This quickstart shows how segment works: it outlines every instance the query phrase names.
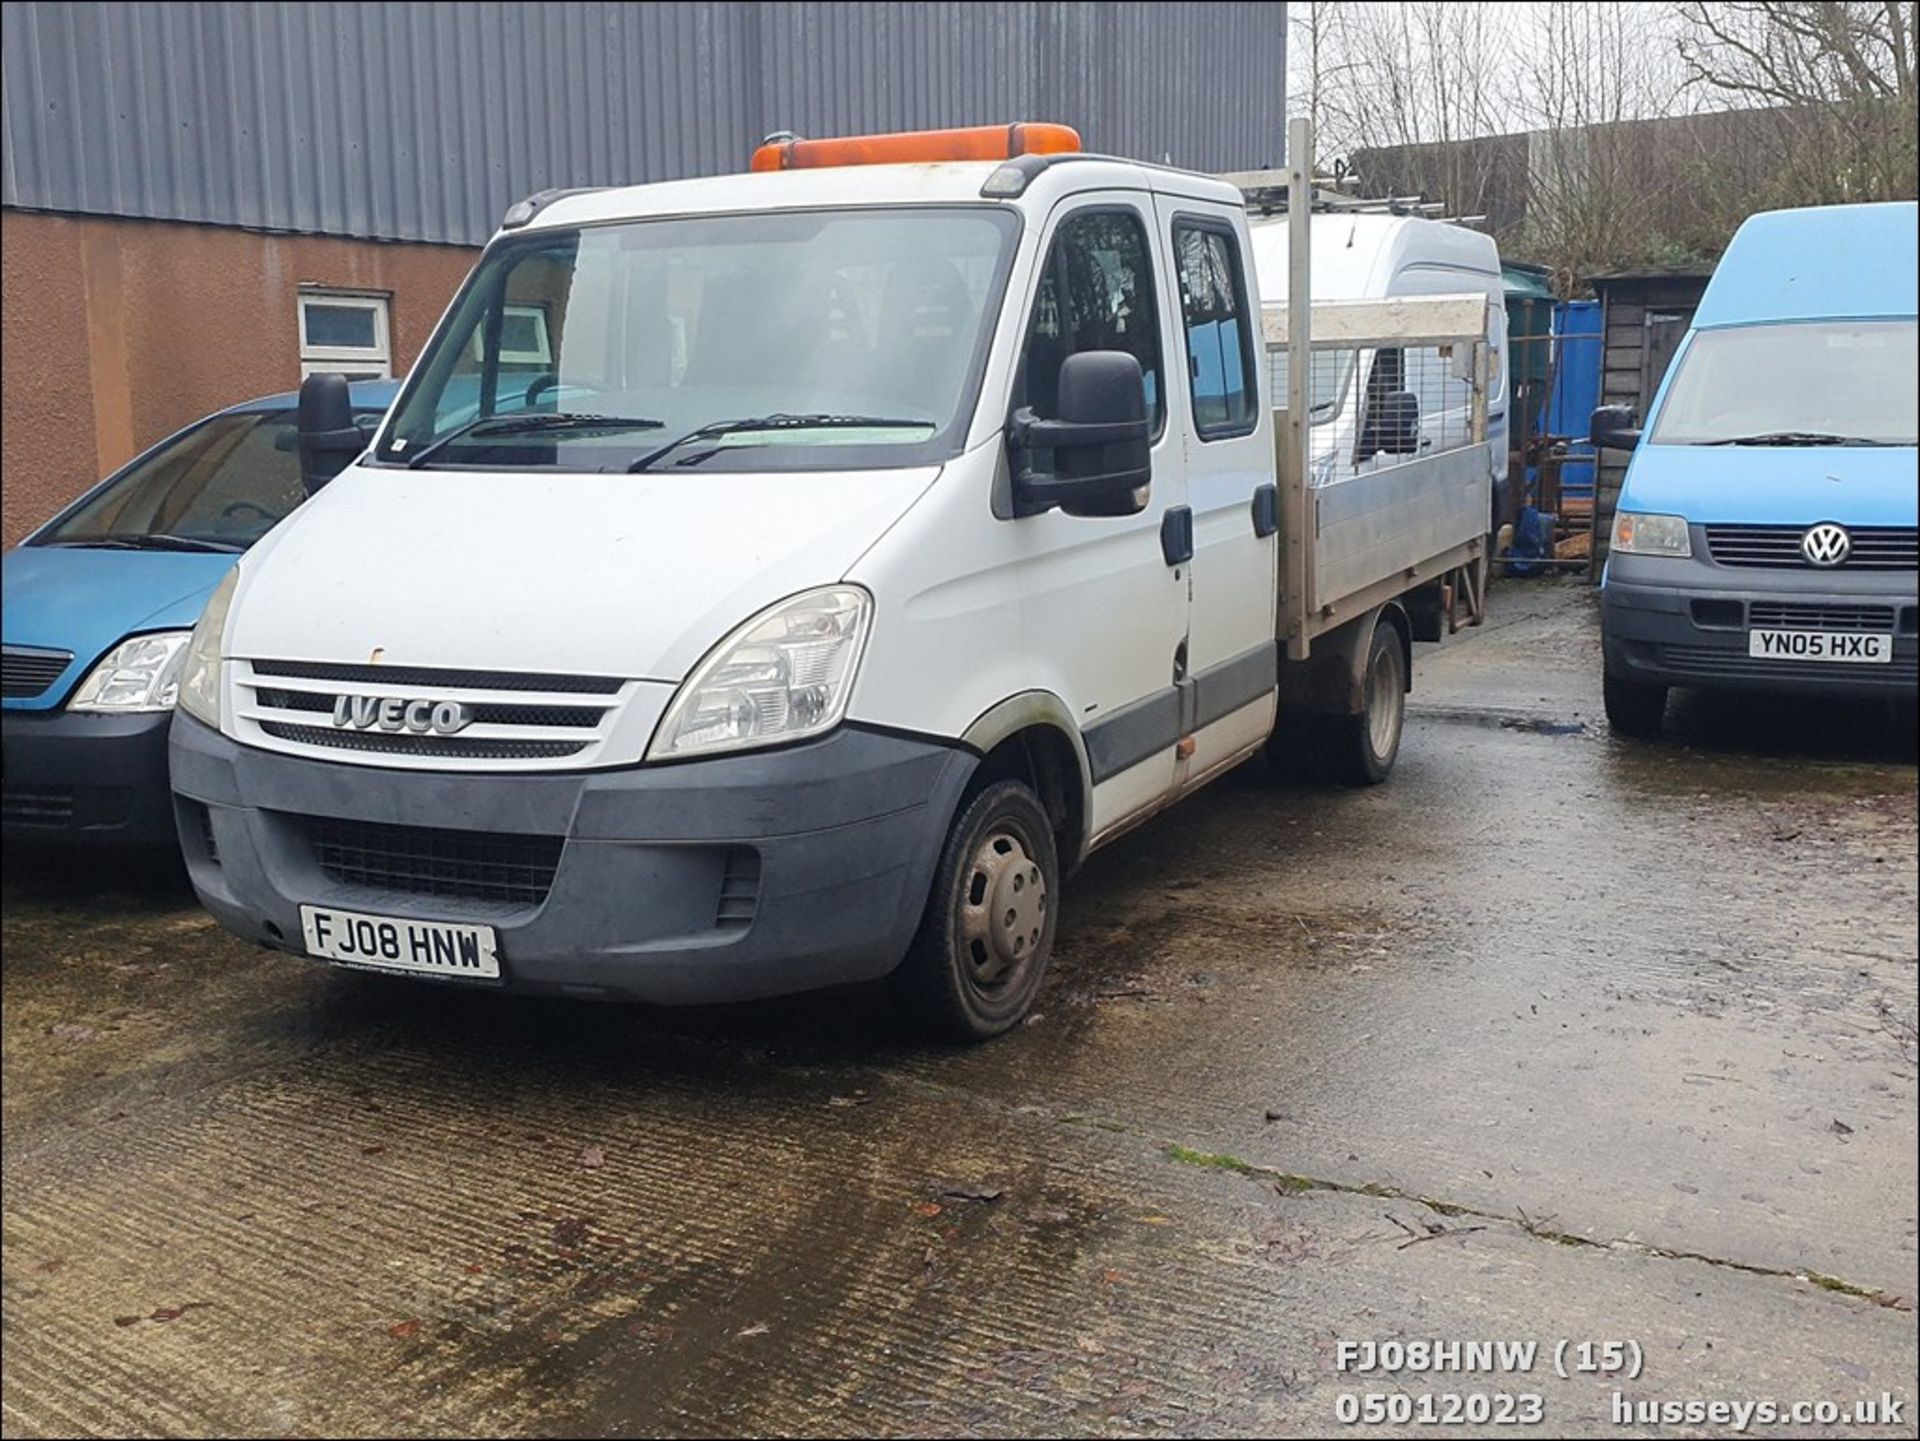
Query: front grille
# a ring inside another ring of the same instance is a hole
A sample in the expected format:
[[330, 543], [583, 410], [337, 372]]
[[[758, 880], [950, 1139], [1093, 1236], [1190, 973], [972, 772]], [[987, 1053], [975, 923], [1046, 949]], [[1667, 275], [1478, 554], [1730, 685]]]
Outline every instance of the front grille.
[[27, 699], [41, 696], [66, 669], [73, 659], [71, 652], [14, 647], [0, 648], [0, 696], [12, 699]]
[[418, 686], [479, 690], [508, 690], [609, 695], [618, 694], [623, 682], [616, 678], [593, 676], [271, 660], [253, 660], [250, 665], [255, 675], [342, 682], [367, 685]]
[[450, 737], [401, 733], [351, 731], [262, 720], [259, 727], [267, 736], [315, 746], [392, 755], [455, 759], [545, 759], [573, 755], [585, 749], [589, 742]]
[[716, 929], [739, 930], [750, 926], [756, 913], [761, 870], [761, 859], [758, 851], [751, 847], [738, 846], [729, 848], [715, 920]]
[[1769, 679], [1803, 680], [1828, 679], [1856, 682], [1912, 683], [1920, 674], [1914, 653], [1896, 654], [1888, 664], [1800, 661], [1753, 657], [1738, 649], [1671, 645], [1660, 647], [1662, 665], [1675, 672], [1705, 676], [1720, 676], [1758, 680]]
[[19, 825], [67, 826], [73, 822], [75, 807], [75, 791], [69, 787], [26, 788], [9, 786], [0, 791], [0, 814], [6, 822]]
[[[1808, 526], [1706, 525], [1704, 529], [1708, 551], [1714, 561], [1723, 566], [1819, 569], [1808, 562], [1800, 548]], [[1920, 530], [1913, 527], [1849, 527], [1850, 553], [1843, 565], [1831, 569], [1880, 571], [1913, 570], [1920, 561]]]
[[[470, 703], [466, 707], [475, 723], [584, 728], [591, 729], [599, 724], [606, 712], [605, 707]], [[254, 691], [259, 703], [269, 708], [331, 715], [337, 698], [331, 694], [260, 687]]]
[[499, 902], [533, 908], [543, 904], [550, 890], [565, 841], [561, 836], [506, 835], [313, 817], [303, 820], [316, 862], [329, 877], [345, 884], [427, 896]]
[[1895, 629], [1895, 609], [1889, 606], [1752, 602], [1748, 608], [1748, 624], [1758, 628], [1813, 629], [1888, 633]]

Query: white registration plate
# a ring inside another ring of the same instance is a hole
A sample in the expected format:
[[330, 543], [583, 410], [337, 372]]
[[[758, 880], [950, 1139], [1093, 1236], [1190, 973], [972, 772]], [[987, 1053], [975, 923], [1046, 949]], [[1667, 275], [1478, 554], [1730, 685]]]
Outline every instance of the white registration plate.
[[1853, 663], [1890, 663], [1893, 657], [1893, 638], [1891, 634], [1800, 630], [1754, 629], [1749, 631], [1749, 657], [1766, 659]]
[[499, 978], [495, 928], [394, 918], [302, 905], [301, 920], [306, 950], [313, 956], [344, 963], [387, 970], [477, 978]]

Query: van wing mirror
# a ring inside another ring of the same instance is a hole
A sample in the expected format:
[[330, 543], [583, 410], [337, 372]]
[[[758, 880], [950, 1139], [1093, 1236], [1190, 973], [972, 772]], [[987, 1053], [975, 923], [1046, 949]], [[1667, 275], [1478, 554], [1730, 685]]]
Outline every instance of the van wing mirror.
[[1642, 437], [1642, 431], [1631, 408], [1623, 405], [1607, 405], [1595, 409], [1591, 412], [1588, 439], [1597, 448], [1632, 450], [1638, 446]]
[[[1025, 516], [1056, 508], [1075, 516], [1119, 516], [1144, 510], [1151, 478], [1150, 429], [1143, 373], [1137, 357], [1121, 350], [1082, 351], [1065, 358], [1059, 373], [1057, 419], [1041, 418], [1026, 406], [1015, 412], [1008, 425], [1008, 443], [1013, 464], [1014, 515]], [[1041, 470], [1035, 464], [1035, 452], [1051, 452], [1051, 468]]]
[[366, 447], [367, 436], [354, 422], [348, 380], [343, 374], [317, 373], [306, 377], [299, 390], [297, 444], [302, 486], [311, 497]]

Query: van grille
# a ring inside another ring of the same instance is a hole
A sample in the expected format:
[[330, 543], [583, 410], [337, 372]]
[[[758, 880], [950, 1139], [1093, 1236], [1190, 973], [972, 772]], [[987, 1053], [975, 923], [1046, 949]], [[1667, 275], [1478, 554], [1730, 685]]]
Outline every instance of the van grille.
[[[236, 720], [244, 741], [250, 726], [261, 740], [336, 753], [378, 765], [383, 757], [398, 765], [488, 761], [497, 767], [565, 763], [569, 757], [589, 764], [612, 730], [623, 700], [624, 681], [596, 676], [343, 664], [268, 659], [238, 662], [235, 667], [241, 702]], [[335, 724], [336, 705], [346, 698], [361, 702], [455, 702], [465, 711], [465, 725], [450, 734], [429, 729]]]
[[760, 853], [752, 847], [736, 846], [729, 849], [716, 913], [715, 928], [722, 930], [741, 930], [750, 926], [756, 914], [761, 872]]
[[316, 862], [329, 877], [344, 884], [419, 895], [497, 902], [530, 907], [543, 905], [551, 889], [564, 843], [563, 836], [504, 835], [307, 816], [303, 821]]
[[[481, 703], [467, 706], [475, 723], [490, 724], [590, 728], [597, 726], [606, 713], [606, 706], [555, 706]], [[261, 706], [269, 708], [332, 715], [336, 697], [324, 693], [292, 691], [261, 687], [254, 692]]]
[[68, 826], [74, 820], [76, 795], [71, 787], [21, 787], [9, 786], [0, 790], [0, 813], [9, 824], [31, 826]]
[[1714, 647], [1672, 645], [1660, 647], [1662, 664], [1673, 671], [1705, 676], [1721, 676], [1753, 679], [1809, 680], [1826, 679], [1871, 683], [1912, 684], [1920, 670], [1914, 653], [1896, 654], [1890, 663], [1872, 665], [1841, 662], [1814, 662], [1751, 657], [1745, 651]]
[[1752, 602], [1748, 608], [1748, 624], [1757, 628], [1817, 629], [1841, 631], [1890, 632], [1895, 629], [1895, 609], [1891, 606], [1859, 606], [1792, 603]]
[[[1805, 558], [1800, 546], [1809, 526], [1709, 525], [1703, 527], [1710, 556], [1721, 565], [1737, 567], [1775, 567], [1816, 569]], [[1920, 561], [1920, 530], [1913, 527], [1859, 527], [1848, 529], [1851, 547], [1848, 559], [1837, 570], [1913, 570]]]
[[256, 660], [250, 663], [255, 675], [350, 683], [358, 685], [427, 686], [474, 690], [511, 690], [616, 695], [624, 682], [616, 678], [593, 676], [274, 660]]
[[73, 660], [72, 652], [13, 647], [0, 648], [0, 696], [11, 699], [26, 699], [40, 696], [55, 682]]
[[445, 737], [399, 733], [353, 731], [261, 720], [260, 729], [269, 736], [301, 744], [391, 755], [453, 759], [535, 759], [564, 757], [585, 750], [587, 742], [544, 741], [512, 739]]

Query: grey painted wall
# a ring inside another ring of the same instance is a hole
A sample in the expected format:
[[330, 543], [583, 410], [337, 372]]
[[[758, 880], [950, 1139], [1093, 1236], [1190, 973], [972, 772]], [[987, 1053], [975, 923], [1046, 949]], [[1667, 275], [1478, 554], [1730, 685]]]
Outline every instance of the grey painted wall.
[[657, 3], [651, 4], [51, 3], [5, 0], [0, 203], [25, 208], [170, 219], [383, 239], [483, 243], [514, 199], [549, 186], [632, 183], [744, 169], [753, 144], [775, 128], [823, 135], [1032, 119], [1076, 124], [1089, 148], [1211, 171], [1280, 163], [1285, 112], [1285, 5], [1276, 3]]

